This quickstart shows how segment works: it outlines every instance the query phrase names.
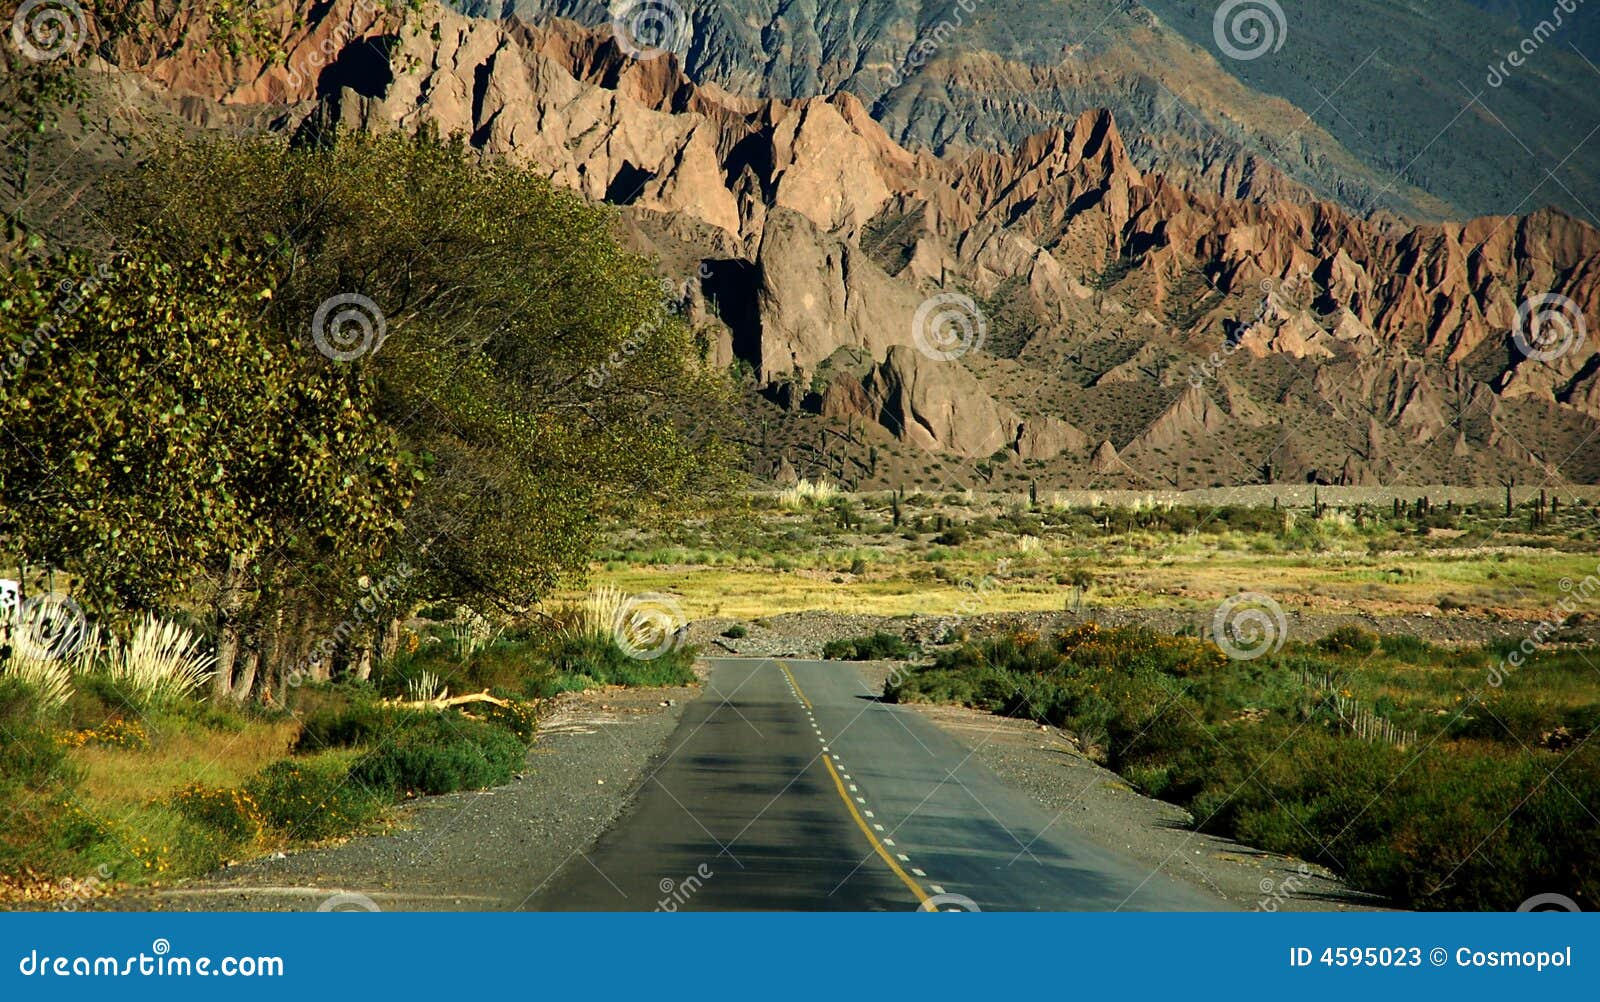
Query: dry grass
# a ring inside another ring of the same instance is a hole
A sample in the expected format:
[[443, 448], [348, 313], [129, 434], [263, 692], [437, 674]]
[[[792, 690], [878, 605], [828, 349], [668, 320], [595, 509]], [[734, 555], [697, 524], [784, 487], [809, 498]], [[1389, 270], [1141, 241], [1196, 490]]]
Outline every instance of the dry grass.
[[152, 735], [150, 749], [140, 750], [90, 746], [74, 750], [70, 757], [84, 771], [79, 793], [93, 810], [97, 804], [113, 810], [140, 807], [152, 801], [165, 799], [181, 788], [197, 782], [216, 787], [234, 787], [265, 766], [285, 757], [300, 728], [296, 721], [250, 722], [238, 733], [221, 733], [199, 729], [168, 728]]

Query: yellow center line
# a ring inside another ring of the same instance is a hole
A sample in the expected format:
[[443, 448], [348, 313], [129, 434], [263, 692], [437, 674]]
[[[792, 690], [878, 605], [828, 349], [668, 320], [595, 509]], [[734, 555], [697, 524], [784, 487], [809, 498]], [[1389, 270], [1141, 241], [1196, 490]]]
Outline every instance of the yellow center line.
[[776, 662], [787, 678], [800, 700], [807, 710], [812, 710], [813, 706], [804, 694], [794, 677], [785, 663], [781, 661]]
[[[821, 760], [829, 772], [839, 796], [857, 825], [877, 854], [916, 897], [919, 907], [928, 900], [928, 895], [912, 876], [907, 873], [879, 839], [853, 802], [840, 775], [827, 754], [822, 754]], [[812, 706], [786, 665], [778, 661], [779, 667], [784, 673], [808, 711]]]

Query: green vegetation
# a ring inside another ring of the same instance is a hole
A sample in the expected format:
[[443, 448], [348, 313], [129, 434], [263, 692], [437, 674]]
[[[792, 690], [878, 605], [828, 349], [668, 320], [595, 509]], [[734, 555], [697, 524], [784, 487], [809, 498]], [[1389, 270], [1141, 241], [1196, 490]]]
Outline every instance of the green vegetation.
[[650, 661], [635, 659], [613, 639], [551, 626], [513, 630], [483, 644], [459, 642], [466, 632], [436, 623], [408, 636], [410, 650], [380, 664], [371, 679], [309, 684], [293, 691], [287, 708], [203, 703], [190, 693], [135, 704], [126, 697], [133, 690], [103, 667], [77, 676], [65, 704], [43, 702], [34, 686], [10, 675], [0, 675], [0, 811], [15, 820], [0, 831], [0, 900], [48, 900], [62, 888], [59, 879], [98, 871], [106, 882], [139, 883], [202, 874], [230, 860], [358, 833], [386, 820], [390, 806], [407, 798], [502, 785], [520, 771], [545, 697], [601, 684], [656, 685], [693, 683], [693, 649], [676, 646]]
[[524, 168], [481, 158], [458, 140], [342, 134], [297, 147], [272, 139], [172, 141], [116, 189], [118, 252], [105, 262], [31, 237], [8, 245], [1, 263], [0, 339], [21, 360], [0, 384], [0, 519], [10, 564], [55, 570], [96, 618], [117, 630], [147, 610], [191, 609], [205, 615], [216, 658], [215, 698], [279, 697], [295, 671], [365, 676], [375, 655], [392, 652], [399, 620], [422, 601], [461, 603], [485, 613], [516, 615], [583, 577], [607, 519], [644, 522], [722, 487], [729, 464], [714, 431], [729, 400], [726, 386], [647, 260], [623, 251], [611, 236], [611, 217]]
[[[1600, 895], [1591, 805], [1600, 797], [1600, 755], [1579, 740], [1600, 725], [1600, 693], [1592, 673], [1593, 649], [1540, 652], [1498, 689], [1487, 684], [1499, 651], [1449, 652], [1410, 638], [1378, 637], [1347, 630], [1312, 645], [1293, 645], [1255, 661], [1232, 661], [1210, 643], [1135, 629], [1103, 629], [1090, 624], [1050, 640], [1020, 632], [959, 648], [896, 681], [885, 694], [899, 701], [949, 701], [1048, 723], [1070, 731], [1087, 754], [1115, 769], [1144, 792], [1188, 807], [1202, 830], [1328, 865], [1360, 888], [1410, 908], [1507, 910], [1549, 887], [1571, 888], [1575, 899], [1592, 905]], [[1358, 709], [1417, 736], [1414, 741], [1370, 740], [1359, 735]]]
[[1519, 490], [1509, 517], [1502, 501], [1447, 504], [1417, 496], [1400, 504], [1324, 504], [1320, 511], [1274, 507], [1113, 504], [1086, 494], [1029, 501], [1028, 494], [879, 493], [836, 496], [821, 504], [792, 502], [788, 494], [756, 494], [734, 512], [692, 512], [668, 526], [614, 525], [610, 546], [598, 552], [597, 576], [628, 592], [673, 591], [691, 617], [759, 618], [814, 609], [885, 615], [1057, 611], [1065, 607], [1160, 608], [1207, 618], [1221, 599], [1242, 590], [1269, 591], [1288, 608], [1427, 617], [1447, 613], [1511, 622], [1543, 619], [1563, 579], [1582, 580], [1600, 564], [1600, 539], [1592, 490], [1554, 498], [1541, 517], [1537, 491]]
[[901, 637], [881, 631], [869, 635], [851, 639], [831, 641], [824, 645], [823, 657], [834, 660], [850, 660], [855, 661], [904, 659], [912, 656], [912, 650]]
[[[500, 784], [513, 775], [536, 728], [536, 700], [593, 685], [689, 684], [692, 650], [637, 658], [654, 622], [603, 608], [580, 631], [551, 620], [562, 590], [584, 585], [601, 535], [616, 520], [645, 525], [721, 492], [735, 463], [719, 438], [730, 390], [652, 263], [616, 244], [612, 217], [525, 168], [482, 157], [458, 138], [326, 134], [289, 144], [272, 137], [166, 141], [130, 174], [98, 182], [92, 198], [119, 206], [108, 220], [116, 251], [51, 243], [13, 217], [0, 248], [0, 491], [0, 576], [21, 579], [29, 596], [67, 593], [90, 614], [89, 642], [72, 657], [34, 657], [23, 644], [0, 649], [0, 811], [13, 819], [0, 834], [0, 899], [104, 868], [119, 882], [198, 873], [233, 858], [360, 830], [399, 797]], [[22, 83], [64, 107], [63, 80], [37, 72]], [[488, 696], [462, 706], [441, 700], [444, 691]]]

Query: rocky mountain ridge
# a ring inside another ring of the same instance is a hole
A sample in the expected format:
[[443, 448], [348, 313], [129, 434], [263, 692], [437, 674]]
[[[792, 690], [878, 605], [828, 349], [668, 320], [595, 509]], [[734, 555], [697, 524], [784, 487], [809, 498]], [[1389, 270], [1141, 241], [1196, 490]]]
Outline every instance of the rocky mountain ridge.
[[637, 60], [605, 29], [472, 18], [433, 5], [402, 17], [350, 0], [336, 0], [301, 22], [285, 21], [277, 57], [235, 56], [208, 42], [209, 20], [173, 21], [107, 45], [111, 74], [136, 79], [199, 124], [266, 120], [285, 131], [429, 126], [466, 136], [486, 153], [535, 163], [556, 182], [619, 206], [628, 238], [659, 257], [691, 317], [715, 331], [717, 361], [746, 368], [763, 433], [755, 448], [761, 469], [825, 473], [859, 484], [902, 482], [939, 465], [971, 478], [1137, 486], [1259, 482], [1263, 477], [1348, 483], [1482, 481], [1495, 476], [1600, 478], [1600, 453], [1588, 442], [1600, 419], [1600, 362], [1593, 337], [1569, 337], [1550, 358], [1530, 358], [1512, 342], [1523, 304], [1559, 296], [1523, 326], [1525, 340], [1600, 322], [1600, 232], [1557, 211], [1404, 228], [1324, 202], [1239, 200], [1138, 167], [1112, 113], [1091, 109], [1003, 151], [913, 152], [897, 144], [854, 95], [784, 100], [749, 98], [689, 80], [671, 55]]

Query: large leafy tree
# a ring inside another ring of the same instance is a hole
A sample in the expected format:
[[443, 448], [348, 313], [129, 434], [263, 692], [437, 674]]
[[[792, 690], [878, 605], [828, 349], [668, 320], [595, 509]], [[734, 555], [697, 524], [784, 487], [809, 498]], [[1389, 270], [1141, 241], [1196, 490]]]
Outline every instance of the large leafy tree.
[[[264, 318], [304, 359], [348, 380], [416, 462], [420, 478], [399, 537], [357, 571], [373, 579], [397, 564], [408, 568], [403, 587], [382, 595], [391, 613], [418, 594], [510, 610], [526, 608], [561, 583], [580, 575], [607, 520], [656, 518], [725, 483], [732, 465], [716, 431], [731, 408], [727, 387], [681, 319], [651, 262], [618, 246], [612, 213], [557, 189], [528, 167], [483, 158], [462, 143], [430, 136], [345, 134], [296, 145], [274, 138], [175, 143], [148, 164], [120, 195], [122, 238], [154, 255], [189, 259], [227, 249], [257, 262], [273, 293], [263, 304]], [[294, 583], [306, 568], [292, 560], [277, 567], [273, 581]], [[220, 616], [238, 595], [265, 585], [260, 573], [218, 606]], [[213, 568], [225, 583], [239, 562], [234, 554]]]
[[154, 246], [195, 254], [222, 238], [269, 261], [278, 278], [271, 314], [285, 336], [313, 352], [314, 319], [330, 298], [362, 295], [380, 315], [387, 338], [345, 363], [378, 387], [377, 407], [426, 466], [427, 478], [407, 519], [407, 540], [425, 573], [414, 581], [436, 597], [522, 608], [585, 564], [604, 517], [651, 517], [708, 488], [729, 466], [714, 429], [730, 403], [722, 376], [706, 364], [691, 332], [672, 313], [652, 263], [619, 247], [610, 211], [563, 192], [526, 166], [480, 157], [458, 140], [393, 134], [349, 134], [296, 147], [271, 139], [177, 145], [146, 169], [130, 196], [132, 236]]
[[[30, 561], [68, 569], [79, 579], [78, 593], [105, 615], [146, 608], [190, 594], [209, 571], [223, 568], [222, 593], [282, 551], [374, 551], [398, 530], [413, 479], [387, 426], [376, 416], [364, 384], [339, 371], [307, 364], [266, 321], [272, 293], [270, 269], [222, 250], [169, 261], [147, 252], [123, 253], [98, 263], [73, 255], [14, 254], [5, 264], [5, 298], [0, 301], [0, 344], [5, 345], [5, 379], [0, 382], [0, 527], [13, 549]], [[221, 608], [219, 649], [238, 642], [237, 626]], [[226, 691], [232, 678], [218, 673], [218, 692]]]

